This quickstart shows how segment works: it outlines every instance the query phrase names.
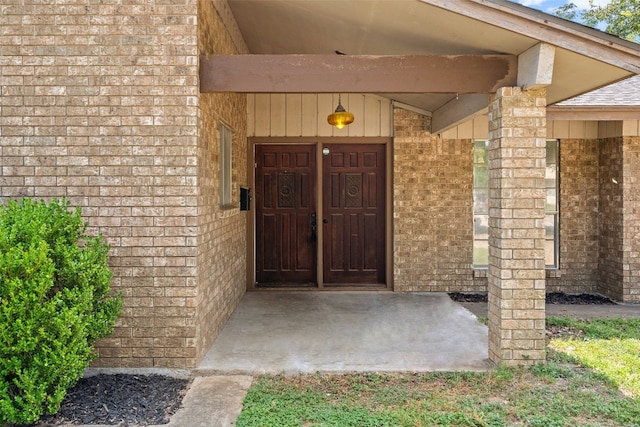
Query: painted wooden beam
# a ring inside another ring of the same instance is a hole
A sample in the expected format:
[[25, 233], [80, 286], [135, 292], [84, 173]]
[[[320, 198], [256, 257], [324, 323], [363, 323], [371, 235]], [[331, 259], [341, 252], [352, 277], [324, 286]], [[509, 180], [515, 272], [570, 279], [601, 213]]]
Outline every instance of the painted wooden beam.
[[512, 55], [458, 55], [436, 56], [376, 56], [302, 55], [214, 55], [200, 57], [200, 92], [281, 93], [493, 93], [500, 87], [515, 85], [517, 78], [517, 58]]
[[538, 43], [518, 56], [518, 72], [517, 85], [525, 89], [536, 89], [546, 87], [552, 83], [555, 54], [555, 47], [545, 43]]
[[469, 120], [478, 115], [488, 112], [488, 95], [484, 94], [463, 94], [453, 99], [438, 109], [433, 112], [432, 119], [432, 133], [436, 134], [441, 133], [451, 128]]

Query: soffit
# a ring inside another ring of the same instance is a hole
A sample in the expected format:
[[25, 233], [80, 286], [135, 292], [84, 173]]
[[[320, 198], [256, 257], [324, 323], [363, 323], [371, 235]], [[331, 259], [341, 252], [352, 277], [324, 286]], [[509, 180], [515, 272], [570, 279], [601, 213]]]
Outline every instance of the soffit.
[[[348, 55], [421, 55], [500, 54], [518, 55], [541, 41], [529, 32], [523, 34], [418, 0], [227, 0], [251, 54], [330, 54], [338, 51]], [[557, 48], [554, 70], [554, 82], [548, 89], [548, 100], [550, 104], [581, 94], [629, 76], [630, 72], [564, 48]], [[433, 112], [444, 104], [455, 100], [457, 94], [382, 94], [387, 97]], [[537, 26], [545, 25], [533, 22], [533, 34]]]

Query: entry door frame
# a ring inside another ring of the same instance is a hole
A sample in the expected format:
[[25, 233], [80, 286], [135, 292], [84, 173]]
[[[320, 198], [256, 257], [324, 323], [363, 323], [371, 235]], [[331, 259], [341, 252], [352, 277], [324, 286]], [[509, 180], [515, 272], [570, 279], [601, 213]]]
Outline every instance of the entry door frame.
[[[253, 193], [255, 188], [256, 156], [256, 145], [262, 144], [269, 145], [312, 145], [316, 146], [317, 184], [316, 202], [318, 217], [317, 222], [318, 226], [317, 239], [318, 251], [317, 274], [317, 288], [300, 287], [299, 290], [348, 291], [357, 290], [370, 290], [393, 291], [393, 166], [392, 161], [393, 145], [392, 138], [382, 137], [258, 137], [250, 137], [247, 143], [247, 182]], [[322, 197], [323, 191], [322, 144], [341, 144], [383, 144], [386, 148], [385, 219], [385, 269], [386, 283], [381, 286], [361, 286], [357, 285], [336, 287], [331, 285], [325, 286], [323, 279], [323, 257], [322, 253], [323, 237], [322, 227], [323, 203]], [[271, 291], [278, 290], [281, 288], [265, 288], [256, 286], [256, 208], [252, 205], [247, 217], [247, 291]], [[293, 287], [286, 287], [287, 292], [298, 288]]]

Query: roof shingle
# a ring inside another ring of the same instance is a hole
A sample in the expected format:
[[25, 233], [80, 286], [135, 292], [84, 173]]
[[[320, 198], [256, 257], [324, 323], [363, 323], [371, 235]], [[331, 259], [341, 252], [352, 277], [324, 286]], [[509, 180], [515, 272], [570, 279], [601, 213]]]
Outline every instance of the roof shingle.
[[640, 74], [621, 81], [584, 94], [558, 103], [557, 106], [613, 106], [617, 107], [624, 106], [640, 106]]

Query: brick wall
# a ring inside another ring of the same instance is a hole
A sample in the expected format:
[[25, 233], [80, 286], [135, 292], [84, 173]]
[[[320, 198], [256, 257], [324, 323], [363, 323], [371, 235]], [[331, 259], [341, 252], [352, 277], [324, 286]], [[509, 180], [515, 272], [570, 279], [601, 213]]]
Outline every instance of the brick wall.
[[622, 301], [640, 303], [640, 213], [637, 207], [640, 202], [640, 137], [636, 136], [622, 137], [623, 161], [623, 179], [622, 183], [623, 203], [623, 222], [624, 226], [622, 247], [623, 259]]
[[599, 212], [600, 228], [599, 251], [599, 291], [611, 298], [618, 300], [622, 299], [622, 286], [623, 256], [622, 247], [623, 225], [623, 209], [622, 168], [623, 158], [621, 138], [608, 138], [600, 141], [599, 165]]
[[613, 137], [599, 140], [599, 204], [600, 208], [599, 249], [599, 257], [598, 261], [599, 273], [598, 291], [614, 300], [628, 302], [640, 302], [640, 224], [640, 217], [636, 207], [640, 200], [639, 176], [640, 172], [640, 138], [633, 136], [627, 137]]
[[[200, 132], [198, 157], [199, 207], [199, 230], [196, 262], [198, 267], [197, 283], [198, 309], [196, 318], [197, 332], [197, 360], [201, 359], [237, 305], [246, 288], [246, 236], [248, 213], [239, 211], [239, 186], [246, 186], [247, 145], [246, 128], [247, 106], [246, 95], [229, 93], [219, 94], [205, 93], [200, 96], [202, 115], [199, 121]], [[210, 0], [198, 0], [198, 42], [200, 52], [204, 54], [236, 54], [238, 50], [223, 21]], [[219, 181], [220, 177], [219, 164], [220, 157], [219, 134], [221, 121], [230, 127], [233, 133], [232, 142], [232, 190], [233, 208], [220, 208]]]
[[[476, 272], [477, 277], [473, 277], [472, 262], [472, 174], [472, 140], [440, 140], [430, 134], [430, 118], [397, 107], [394, 111], [395, 134], [394, 141], [394, 289], [398, 291], [426, 291], [487, 292], [487, 280], [482, 272]], [[552, 272], [546, 281], [547, 292], [563, 291], [569, 293], [598, 292], [598, 255], [599, 239], [598, 216], [599, 197], [598, 182], [599, 143], [595, 140], [562, 140], [560, 146], [560, 266], [558, 273]]]
[[396, 107], [394, 111], [394, 215], [393, 219], [394, 235], [394, 289], [398, 291], [473, 291], [484, 290], [481, 283], [474, 286], [472, 274], [472, 202], [473, 169], [472, 144], [471, 140], [441, 140], [430, 134], [430, 117]]
[[236, 210], [220, 211], [217, 206], [217, 122], [224, 119], [234, 130], [234, 164], [242, 166], [234, 172], [234, 201], [245, 170], [244, 136], [246, 104], [243, 96], [200, 97], [198, 85], [198, 51], [232, 51], [232, 45], [208, 1], [199, 23], [197, 0], [132, 0], [125, 3], [79, 0], [71, 3], [47, 4], [38, 1], [8, 0], [2, 2], [0, 41], [0, 172], [1, 200], [25, 196], [40, 198], [65, 195], [74, 206], [80, 206], [93, 234], [100, 232], [112, 246], [110, 259], [114, 289], [123, 293], [124, 307], [113, 336], [99, 342], [97, 366], [193, 368], [244, 289], [244, 216]]
[[547, 292], [588, 293], [597, 292], [598, 270], [598, 209], [599, 205], [598, 182], [598, 140], [578, 140], [561, 140], [559, 151], [559, 163], [560, 173], [559, 180], [560, 190], [559, 194], [560, 210], [560, 260], [559, 277], [548, 277], [547, 282]]

